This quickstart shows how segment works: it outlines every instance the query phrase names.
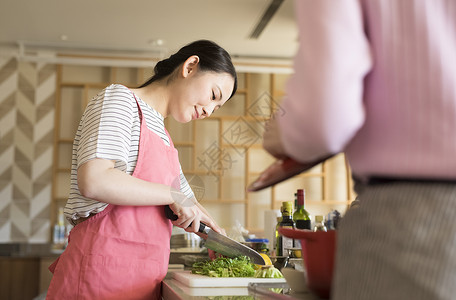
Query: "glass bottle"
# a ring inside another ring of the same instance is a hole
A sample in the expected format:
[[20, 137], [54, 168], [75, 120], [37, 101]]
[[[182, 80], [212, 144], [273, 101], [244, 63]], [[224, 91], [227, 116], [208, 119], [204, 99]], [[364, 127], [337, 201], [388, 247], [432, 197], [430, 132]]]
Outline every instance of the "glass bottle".
[[[282, 203], [281, 213], [282, 211], [282, 219], [280, 223], [279, 222], [279, 227], [295, 229], [295, 223], [292, 216], [293, 210], [293, 201], [286, 201]], [[277, 253], [277, 256], [285, 256], [287, 253], [287, 249], [294, 248], [294, 242], [292, 238], [286, 237], [279, 234], [277, 238], [277, 245], [276, 249]]]
[[273, 256], [277, 256], [277, 242], [279, 235], [278, 229], [279, 229], [280, 222], [282, 221], [282, 217], [280, 216], [281, 217], [277, 217], [277, 222], [275, 230], [275, 234], [273, 238]]
[[318, 216], [315, 216], [315, 224], [313, 230], [314, 232], [319, 231], [325, 231], [326, 233], [327, 229], [326, 226], [324, 224], [324, 217], [320, 215], [316, 215]]
[[296, 210], [293, 215], [293, 220], [295, 221], [297, 230], [298, 229], [306, 229], [310, 230], [312, 229], [311, 224], [311, 220], [310, 215], [305, 208], [305, 191], [302, 189], [298, 189], [297, 194], [297, 206]]
[[[294, 193], [294, 206], [297, 210], [298, 205], [297, 198], [298, 198], [297, 194], [298, 196], [298, 193]], [[294, 219], [294, 216], [293, 217]]]
[[64, 213], [62, 206], [58, 211], [57, 221], [54, 226], [53, 238], [53, 242], [55, 245], [59, 245], [63, 246], [63, 245], [65, 241], [65, 232]]

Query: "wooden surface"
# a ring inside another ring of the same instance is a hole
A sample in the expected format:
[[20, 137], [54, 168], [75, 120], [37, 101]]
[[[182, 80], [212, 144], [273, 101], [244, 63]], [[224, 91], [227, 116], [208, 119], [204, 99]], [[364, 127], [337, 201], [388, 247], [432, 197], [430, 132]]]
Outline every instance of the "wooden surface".
[[52, 274], [49, 270], [48, 268], [56, 259], [56, 257], [45, 257], [41, 259], [40, 264], [39, 288], [39, 294], [46, 292], [49, 286], [50, 282], [52, 278]]
[[31, 300], [39, 294], [39, 280], [40, 258], [22, 258], [0, 257], [0, 299], [25, 300]]
[[[280, 104], [288, 74], [278, 74], [244, 73], [240, 72], [238, 76], [238, 89], [236, 95], [208, 119], [184, 124], [178, 124], [170, 118], [165, 119], [167, 128], [179, 153], [180, 161], [184, 172], [195, 194], [219, 225], [227, 229], [238, 221], [251, 232], [262, 232], [264, 228], [264, 210], [279, 209], [283, 201], [292, 201], [297, 188], [306, 188], [306, 201], [309, 211], [312, 215], [328, 213], [332, 209], [337, 209], [343, 213], [355, 196], [352, 190], [349, 172], [331, 172], [342, 168], [330, 165], [340, 165], [340, 161], [330, 160], [315, 169], [297, 176], [260, 193], [246, 193], [246, 188], [274, 159], [264, 151], [261, 146], [264, 123], [276, 110], [280, 110]], [[70, 168], [61, 162], [71, 163], [71, 143], [83, 109], [91, 97], [110, 83], [119, 83], [129, 86], [136, 86], [152, 74], [153, 69], [63, 65], [58, 68], [56, 95], [56, 105], [53, 183], [51, 210], [51, 225], [56, 221], [58, 208], [64, 205], [67, 199]], [[342, 159], [343, 170], [346, 166]], [[334, 197], [335, 192], [339, 197]]]

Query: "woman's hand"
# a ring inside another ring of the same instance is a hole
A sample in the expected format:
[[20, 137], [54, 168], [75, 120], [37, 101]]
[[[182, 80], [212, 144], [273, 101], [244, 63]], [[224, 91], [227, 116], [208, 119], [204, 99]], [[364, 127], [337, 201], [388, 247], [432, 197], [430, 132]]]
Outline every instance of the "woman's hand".
[[[188, 198], [182, 193], [176, 190], [172, 190], [172, 197], [175, 201], [173, 204], [169, 205], [171, 209], [179, 218], [171, 223], [174, 225], [183, 228], [188, 232], [192, 232], [204, 239], [208, 238], [205, 234], [198, 232], [201, 221], [216, 232], [226, 236], [225, 230], [219, 226], [202, 205], [198, 202], [196, 198]], [[221, 255], [208, 248], [208, 253], [211, 260], [212, 260]]]
[[[217, 225], [217, 224], [208, 213], [198, 202], [195, 197], [188, 198], [181, 192], [172, 188], [172, 197], [175, 202], [169, 205], [171, 209], [178, 218], [174, 221], [171, 221], [173, 225], [180, 227], [184, 229], [188, 232], [193, 232], [199, 235], [201, 234], [198, 231], [200, 226], [200, 222], [202, 222], [211, 228], [215, 231], [219, 233], [224, 234], [224, 230]], [[200, 235], [204, 238], [206, 236]]]

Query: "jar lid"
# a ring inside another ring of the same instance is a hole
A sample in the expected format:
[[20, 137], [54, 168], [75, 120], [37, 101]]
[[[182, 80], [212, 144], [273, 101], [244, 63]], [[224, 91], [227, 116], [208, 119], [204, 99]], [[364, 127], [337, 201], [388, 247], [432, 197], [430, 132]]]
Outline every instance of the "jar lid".
[[267, 239], [263, 239], [257, 238], [255, 239], [246, 239], [246, 242], [254, 242], [261, 243], [259, 242], [263, 243], [267, 243], [270, 241]]
[[315, 221], [318, 222], [322, 222], [324, 220], [323, 216], [319, 215], [315, 216]]

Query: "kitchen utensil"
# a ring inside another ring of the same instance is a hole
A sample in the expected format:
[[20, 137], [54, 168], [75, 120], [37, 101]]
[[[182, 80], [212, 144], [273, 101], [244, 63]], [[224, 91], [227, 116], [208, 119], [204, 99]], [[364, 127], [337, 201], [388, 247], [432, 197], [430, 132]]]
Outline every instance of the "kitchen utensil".
[[302, 256], [302, 249], [300, 248], [289, 248], [288, 250], [287, 248], [288, 254], [288, 256], [291, 258], [301, 258]]
[[[263, 257], [256, 251], [240, 243], [225, 236], [214, 231], [204, 223], [200, 222], [199, 232], [208, 235], [206, 240], [204, 246], [216, 252], [229, 257], [245, 256], [249, 257], [252, 263], [261, 265], [265, 265], [265, 261]], [[176, 221], [177, 217], [169, 207], [170, 206], [165, 206], [165, 214], [168, 219]]]
[[285, 267], [288, 261], [287, 260], [288, 257], [286, 256], [270, 256], [271, 262], [272, 260], [273, 265], [276, 269], [280, 270]]
[[279, 233], [287, 237], [300, 240], [302, 249], [302, 253], [307, 277], [307, 284], [309, 289], [319, 296], [326, 299], [330, 297], [330, 291], [332, 280], [336, 246], [336, 230], [331, 230], [327, 232], [321, 231], [314, 232], [309, 230], [304, 230], [285, 228], [279, 228]]
[[[182, 284], [179, 284], [178, 288], [180, 293], [181, 291], [182, 293], [178, 295], [182, 297], [178, 299], [184, 299], [184, 297], [188, 297], [190, 299], [245, 299], [249, 294], [248, 290], [244, 287], [189, 287]], [[164, 294], [162, 299], [176, 299], [176, 290], [172, 294], [168, 294], [166, 298]]]
[[303, 279], [305, 275], [306, 274], [301, 271], [291, 268], [285, 268], [281, 271], [288, 284], [293, 292], [298, 293], [303, 293], [307, 291], [308, 287], [304, 284], [302, 282], [302, 277]]
[[308, 163], [301, 163], [289, 158], [282, 160], [278, 160], [275, 162], [262, 172], [260, 176], [252, 183], [248, 186], [247, 190], [251, 192], [252, 191], [257, 191], [268, 187], [283, 181], [303, 172], [308, 170], [326, 160], [330, 158], [335, 155], [332, 154]]
[[287, 283], [250, 283], [248, 287], [249, 295], [252, 299], [272, 299], [283, 300], [302, 299], [313, 300], [307, 297], [307, 295], [302, 295], [292, 294], [290, 287]]
[[247, 246], [260, 253], [263, 253], [267, 254], [269, 253], [269, 249], [268, 246], [269, 240], [267, 239], [248, 239], [244, 242], [242, 242], [242, 244]]
[[247, 287], [251, 282], [276, 283], [285, 283], [287, 279], [283, 278], [266, 278], [244, 277], [212, 277], [196, 274], [192, 274], [191, 271], [175, 271], [172, 275], [174, 279], [182, 283], [187, 286], [192, 287]]

